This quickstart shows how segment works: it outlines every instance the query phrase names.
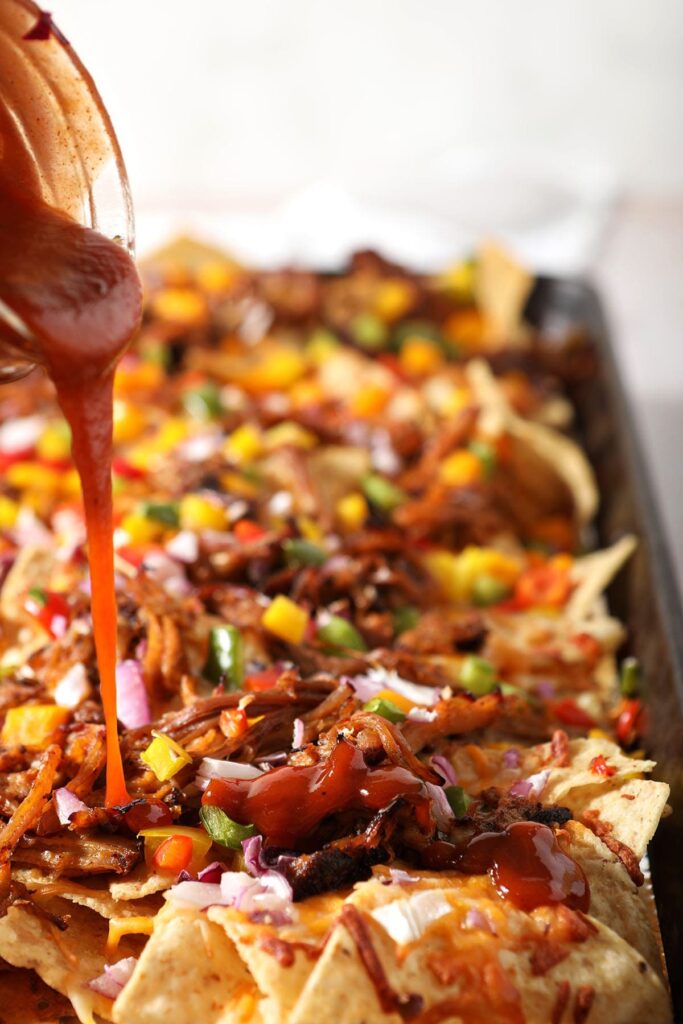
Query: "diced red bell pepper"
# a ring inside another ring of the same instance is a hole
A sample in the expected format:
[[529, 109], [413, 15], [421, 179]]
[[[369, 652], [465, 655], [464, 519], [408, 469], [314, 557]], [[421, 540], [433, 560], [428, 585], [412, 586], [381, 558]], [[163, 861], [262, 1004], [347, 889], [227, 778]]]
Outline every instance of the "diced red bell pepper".
[[641, 700], [636, 698], [625, 698], [620, 702], [616, 728], [616, 734], [619, 741], [625, 747], [631, 746], [636, 740], [641, 731], [642, 725], [643, 706]]
[[133, 465], [121, 456], [114, 456], [112, 460], [112, 470], [114, 474], [123, 478], [132, 480], [137, 479], [144, 479], [146, 475], [145, 471]]
[[35, 450], [32, 446], [23, 449], [6, 452], [0, 452], [0, 472], [4, 471], [14, 464], [19, 462], [30, 461], [34, 459]]
[[266, 535], [266, 531], [258, 524], [248, 519], [242, 519], [235, 524], [233, 532], [237, 539], [244, 543], [255, 541], [260, 539]]
[[596, 724], [593, 718], [578, 705], [575, 701], [570, 698], [565, 698], [549, 702], [549, 707], [552, 715], [564, 724], [587, 729], [594, 728]]
[[153, 854], [153, 864], [158, 870], [178, 874], [189, 866], [193, 853], [193, 846], [192, 839], [185, 835], [175, 835], [169, 837], [162, 842]]
[[602, 652], [601, 644], [591, 635], [587, 633], [575, 634], [571, 639], [572, 643], [579, 649], [590, 666], [594, 666], [598, 661]]
[[513, 600], [518, 609], [522, 610], [534, 607], [559, 607], [565, 604], [571, 589], [571, 583], [568, 572], [549, 564], [545, 564], [527, 570], [519, 579], [516, 585]]
[[272, 689], [276, 684], [282, 672], [282, 668], [276, 665], [273, 665], [261, 671], [248, 675], [244, 682], [244, 688], [252, 692], [262, 692]]
[[616, 773], [616, 766], [608, 764], [605, 759], [604, 755], [600, 754], [591, 760], [590, 764], [590, 768], [593, 773], [600, 776], [608, 778], [612, 776]]
[[246, 732], [248, 728], [248, 720], [246, 712], [242, 709], [238, 708], [224, 710], [221, 715], [221, 727], [227, 739], [234, 739], [238, 738]]
[[25, 599], [24, 608], [31, 615], [55, 638], [60, 638], [65, 634], [69, 624], [71, 615], [71, 608], [63, 595], [58, 593], [40, 588], [31, 588]]
[[116, 549], [116, 555], [135, 568], [139, 568], [142, 564], [146, 556], [150, 549], [149, 546], [142, 546], [124, 545]]

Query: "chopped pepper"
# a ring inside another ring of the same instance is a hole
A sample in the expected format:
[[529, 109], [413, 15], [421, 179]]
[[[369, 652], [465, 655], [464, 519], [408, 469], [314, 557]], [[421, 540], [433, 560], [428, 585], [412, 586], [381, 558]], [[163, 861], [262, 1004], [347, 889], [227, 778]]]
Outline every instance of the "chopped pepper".
[[262, 624], [270, 632], [289, 643], [298, 644], [303, 640], [309, 620], [308, 613], [302, 608], [290, 599], [283, 595], [277, 595], [262, 615]]
[[463, 687], [476, 696], [482, 696], [490, 692], [495, 688], [497, 681], [497, 674], [494, 666], [487, 660], [476, 655], [468, 655], [464, 660], [460, 670], [459, 681]]
[[244, 647], [242, 635], [236, 627], [228, 624], [212, 628], [209, 634], [208, 656], [202, 673], [206, 678], [215, 683], [223, 682], [228, 690], [239, 689], [242, 685], [244, 674]]
[[377, 696], [364, 703], [364, 710], [378, 715], [393, 723], [398, 723], [405, 720], [406, 714], [394, 703], [388, 699]]
[[204, 804], [198, 813], [206, 831], [213, 841], [234, 850], [240, 850], [243, 841], [255, 835], [256, 830], [254, 825], [243, 825], [234, 821], [219, 807], [209, 804]]
[[153, 740], [140, 755], [141, 760], [151, 769], [159, 781], [163, 782], [168, 780], [184, 767], [192, 763], [192, 758], [182, 747], [171, 738], [162, 733], [153, 731]]
[[368, 649], [362, 636], [352, 623], [340, 616], [332, 615], [324, 625], [318, 627], [317, 634], [319, 639], [333, 647], [346, 648], [361, 651]]

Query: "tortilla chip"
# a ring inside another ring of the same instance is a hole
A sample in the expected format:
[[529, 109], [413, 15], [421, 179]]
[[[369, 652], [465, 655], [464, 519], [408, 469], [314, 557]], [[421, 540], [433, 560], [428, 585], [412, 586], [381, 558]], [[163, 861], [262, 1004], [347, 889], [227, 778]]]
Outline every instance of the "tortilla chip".
[[156, 874], [149, 869], [146, 864], [140, 863], [122, 880], [113, 880], [109, 886], [109, 892], [115, 901], [124, 901], [137, 900], [166, 890], [174, 884], [174, 878], [168, 874]]
[[[59, 898], [40, 903], [50, 912], [68, 919], [68, 927], [62, 932], [22, 905], [11, 906], [6, 916], [0, 919], [0, 956], [16, 967], [33, 969], [49, 986], [81, 1006], [85, 1005], [107, 1019], [111, 1020], [112, 1001], [86, 988], [88, 982], [100, 975], [104, 968], [107, 925], [103, 918], [88, 909], [76, 906]], [[121, 957], [135, 954], [130, 947], [126, 950], [120, 949]]]
[[111, 894], [108, 887], [101, 888], [91, 881], [87, 886], [77, 880], [49, 875], [36, 868], [18, 867], [12, 871], [13, 879], [25, 885], [30, 892], [40, 892], [46, 895], [50, 894], [61, 897], [79, 905], [89, 908], [107, 919], [142, 915], [146, 916], [155, 914], [161, 905], [160, 897], [147, 897], [136, 901], [130, 900], [126, 901], [116, 900]]
[[[513, 1009], [530, 1024], [545, 1024], [552, 1019], [558, 992], [564, 982], [570, 986], [570, 1006], [592, 995], [595, 1019], [603, 1018], [613, 1024], [626, 1024], [647, 1019], [650, 1024], [662, 1024], [670, 1019], [668, 997], [659, 978], [630, 946], [612, 930], [589, 917], [593, 929], [583, 941], [567, 941], [561, 945], [562, 959], [543, 966], [533, 959], [529, 939], [543, 947], [547, 926], [559, 912], [548, 907], [529, 915], [498, 899], [474, 899], [471, 894], [482, 887], [463, 882], [459, 889], [432, 890], [453, 906], [451, 913], [428, 925], [418, 939], [400, 947], [368, 911], [361, 911], [362, 923], [388, 983], [405, 1005], [421, 1006], [422, 1013], [438, 1013], [437, 1019], [452, 1022], [505, 1019]], [[401, 1024], [400, 1013], [383, 1010], [375, 987], [347, 925], [342, 921], [335, 929], [290, 1018], [290, 1024], [318, 1024], [327, 1020], [342, 1024]], [[387, 887], [367, 882], [360, 903], [374, 899], [403, 901], [406, 905], [424, 890], [422, 886]], [[468, 912], [472, 909], [491, 917], [499, 934], [468, 924]], [[348, 903], [358, 903], [356, 894]]]
[[523, 329], [522, 316], [525, 305], [534, 283], [534, 277], [506, 251], [494, 242], [487, 242], [480, 247], [477, 256], [475, 289], [477, 301], [485, 319], [487, 337], [491, 342], [510, 345], [519, 344], [525, 340], [526, 333]]
[[594, 609], [599, 597], [606, 589], [636, 548], [637, 542], [635, 536], [627, 535], [605, 550], [597, 551], [576, 560], [572, 569], [572, 580], [577, 585], [565, 607], [565, 617], [572, 622], [579, 622], [589, 616]]
[[238, 1024], [255, 1021], [255, 986], [229, 938], [221, 928], [210, 921], [205, 913], [194, 909], [167, 906], [158, 916], [153, 934], [147, 943], [131, 978], [113, 1005], [113, 1020], [118, 1024], [156, 1024], [172, 1020], [174, 1024]]
[[195, 270], [207, 263], [218, 263], [238, 267], [237, 263], [221, 249], [187, 236], [179, 236], [138, 261], [142, 270], [151, 269], [156, 273], [161, 272], [166, 268], [174, 268], [181, 267], [190, 271]]
[[572, 496], [578, 520], [585, 523], [592, 519], [598, 507], [598, 492], [593, 471], [582, 449], [573, 441], [563, 434], [539, 423], [528, 421], [517, 415], [509, 404], [488, 365], [481, 360], [474, 360], [465, 367], [470, 386], [482, 411], [481, 425], [484, 432], [495, 435], [507, 431], [550, 466], [567, 487]]
[[45, 581], [50, 579], [55, 562], [54, 552], [43, 547], [27, 546], [21, 548], [5, 579], [0, 592], [0, 615], [5, 619], [13, 622], [33, 624], [33, 620], [24, 609], [23, 599], [28, 589], [35, 586], [45, 586]]
[[590, 889], [590, 915], [610, 927], [646, 959], [652, 968], [661, 973], [662, 967], [660, 951], [652, 927], [650, 913], [640, 890], [629, 876], [622, 863], [592, 831], [578, 822], [572, 821], [557, 835], [559, 843], [571, 857], [579, 863], [587, 877]]

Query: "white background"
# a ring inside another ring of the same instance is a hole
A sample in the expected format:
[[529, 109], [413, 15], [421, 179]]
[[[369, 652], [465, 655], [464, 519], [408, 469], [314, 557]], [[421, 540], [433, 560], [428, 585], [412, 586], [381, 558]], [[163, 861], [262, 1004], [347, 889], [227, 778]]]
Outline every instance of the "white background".
[[[679, 469], [683, 412], [683, 0], [242, 0], [52, 0], [51, 10], [96, 79], [114, 121], [126, 157], [143, 239], [148, 226], [199, 222], [224, 228], [226, 243], [278, 255], [285, 231], [275, 211], [313, 183], [327, 182], [312, 210], [307, 206], [308, 225], [318, 244], [380, 230], [370, 216], [374, 204], [391, 201], [398, 222], [409, 217], [403, 241], [418, 248], [411, 214], [425, 213], [428, 241], [458, 248], [468, 216], [470, 231], [522, 227], [532, 258], [561, 268], [562, 253], [573, 270], [583, 262], [600, 283], [612, 316], [628, 385], [633, 393], [679, 561], [683, 568], [683, 474]], [[555, 231], [552, 216], [572, 192], [573, 207]], [[238, 220], [248, 211], [262, 218], [250, 235]], [[364, 201], [362, 208], [334, 200], [337, 188]], [[533, 228], [545, 216], [552, 228], [541, 239]], [[217, 216], [217, 210], [234, 212], [237, 220]]]

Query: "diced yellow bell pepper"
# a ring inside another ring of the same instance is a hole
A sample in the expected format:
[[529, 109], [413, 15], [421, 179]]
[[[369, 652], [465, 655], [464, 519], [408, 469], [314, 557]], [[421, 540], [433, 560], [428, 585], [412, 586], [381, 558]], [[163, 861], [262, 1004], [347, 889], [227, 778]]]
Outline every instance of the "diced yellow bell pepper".
[[244, 424], [238, 428], [227, 438], [224, 448], [225, 455], [230, 459], [240, 464], [252, 461], [258, 457], [263, 451], [263, 441], [259, 430], [251, 424]]
[[0, 529], [9, 529], [15, 524], [19, 511], [20, 505], [5, 495], [0, 495]]
[[176, 741], [164, 734], [153, 730], [152, 734], [154, 738], [147, 748], [141, 753], [140, 758], [153, 772], [159, 781], [163, 782], [168, 780], [184, 767], [192, 763], [192, 758]]
[[305, 634], [309, 619], [308, 613], [303, 609], [284, 595], [278, 595], [265, 611], [262, 617], [262, 624], [267, 630], [285, 641], [296, 644], [301, 643]]
[[152, 935], [154, 928], [154, 917], [150, 916], [137, 915], [137, 916], [118, 917], [110, 918], [106, 950], [106, 954], [109, 958], [115, 953], [122, 937], [131, 934]]
[[471, 301], [474, 295], [476, 271], [474, 262], [469, 261], [462, 261], [447, 269], [438, 276], [437, 286], [453, 294], [461, 301]]
[[61, 485], [62, 494], [67, 497], [79, 497], [81, 494], [81, 481], [77, 470], [74, 468], [69, 470], [62, 475], [62, 487]]
[[115, 399], [113, 407], [113, 439], [116, 444], [125, 443], [135, 440], [143, 431], [148, 420], [141, 406], [133, 402], [120, 399]]
[[258, 361], [239, 371], [236, 375], [236, 382], [250, 392], [259, 393], [274, 390], [286, 390], [302, 377], [309, 367], [304, 354], [296, 348], [286, 345], [269, 345], [264, 346], [261, 357]]
[[407, 337], [401, 348], [399, 359], [401, 366], [405, 373], [411, 376], [426, 376], [439, 370], [443, 364], [443, 355], [440, 348], [433, 340], [417, 336]]
[[194, 326], [199, 324], [205, 319], [207, 312], [206, 300], [200, 292], [190, 288], [166, 288], [156, 294], [151, 301], [152, 312], [159, 318], [182, 326]]
[[210, 293], [218, 293], [225, 292], [231, 289], [240, 277], [242, 272], [238, 266], [223, 261], [208, 261], [200, 265], [195, 272], [195, 280], [201, 289]]
[[39, 456], [44, 459], [58, 461], [69, 459], [71, 452], [71, 433], [67, 423], [63, 420], [58, 420], [48, 425], [37, 442], [36, 449]]
[[308, 517], [302, 516], [297, 519], [298, 528], [303, 538], [315, 544], [320, 544], [324, 539], [324, 534], [318, 523]]
[[44, 749], [54, 738], [59, 727], [65, 725], [69, 718], [69, 709], [49, 704], [47, 705], [26, 705], [10, 708], [7, 712], [0, 737], [0, 742], [7, 747], [22, 746], [35, 750]]
[[156, 436], [152, 441], [154, 450], [160, 453], [168, 453], [178, 446], [181, 442], [187, 439], [190, 433], [190, 427], [187, 421], [178, 417], [170, 417], [161, 426]]
[[5, 472], [5, 480], [9, 486], [22, 490], [28, 489], [56, 494], [60, 489], [61, 481], [61, 473], [57, 470], [32, 461], [14, 463]]
[[205, 529], [221, 531], [227, 527], [228, 519], [225, 508], [198, 494], [188, 494], [181, 499], [179, 507], [180, 525], [183, 530], [199, 531]]
[[373, 385], [368, 385], [359, 389], [352, 397], [349, 404], [350, 410], [353, 415], [361, 417], [371, 417], [380, 413], [386, 406], [390, 396], [387, 389]]
[[479, 458], [473, 453], [465, 449], [461, 449], [454, 452], [443, 460], [439, 468], [439, 476], [442, 482], [454, 487], [465, 487], [480, 482], [484, 476], [484, 468]]
[[165, 528], [163, 524], [138, 513], [131, 513], [124, 517], [121, 523], [121, 528], [128, 536], [132, 544], [149, 544], [159, 539], [163, 536]]
[[316, 446], [317, 440], [314, 434], [292, 421], [285, 421], [267, 430], [262, 438], [266, 451], [271, 451], [283, 446], [288, 445], [304, 449], [311, 449]]
[[360, 529], [368, 516], [369, 511], [367, 502], [364, 496], [358, 492], [354, 492], [341, 498], [338, 502], [336, 508], [336, 516], [343, 528], [348, 531], [352, 531]]
[[409, 282], [398, 278], [394, 279], [388, 279], [380, 283], [376, 291], [373, 304], [375, 313], [383, 320], [393, 322], [406, 314], [412, 305], [415, 293]]
[[415, 703], [403, 695], [389, 689], [384, 689], [375, 695], [375, 699], [379, 699], [388, 701], [392, 703], [402, 711], [407, 714], [412, 708], [416, 706]]
[[458, 555], [442, 550], [429, 552], [424, 556], [425, 565], [441, 587], [446, 597], [453, 601], [465, 602], [470, 600], [475, 580], [482, 575], [492, 576], [508, 586], [512, 587], [521, 573], [521, 566], [517, 559], [490, 548], [468, 546]]
[[259, 488], [254, 482], [235, 472], [225, 472], [220, 475], [220, 481], [223, 491], [231, 495], [250, 499], [258, 497], [259, 493]]
[[139, 391], [155, 390], [162, 386], [165, 379], [165, 373], [163, 367], [157, 363], [147, 361], [143, 362], [129, 362], [124, 361], [119, 366], [116, 373], [114, 383], [114, 396], [130, 396]]
[[314, 366], [318, 366], [322, 365], [332, 352], [339, 348], [339, 342], [335, 335], [323, 328], [319, 328], [314, 333], [307, 346], [305, 351], [308, 359]]

